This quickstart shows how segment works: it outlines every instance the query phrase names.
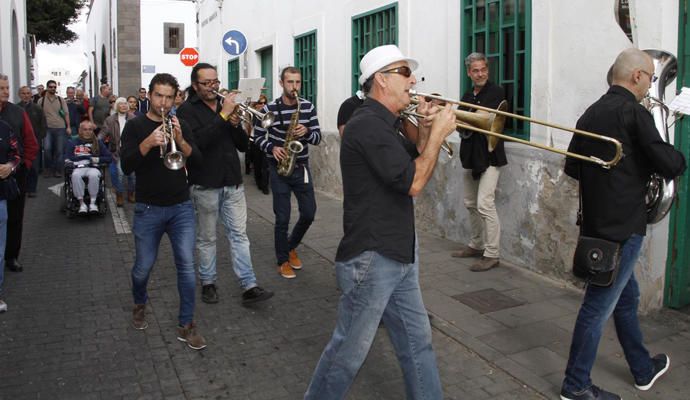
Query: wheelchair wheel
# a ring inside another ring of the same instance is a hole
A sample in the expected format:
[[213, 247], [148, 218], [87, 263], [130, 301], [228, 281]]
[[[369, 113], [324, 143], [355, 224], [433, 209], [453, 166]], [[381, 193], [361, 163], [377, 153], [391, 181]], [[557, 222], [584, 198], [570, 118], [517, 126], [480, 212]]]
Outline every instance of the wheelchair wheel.
[[106, 215], [107, 211], [107, 207], [105, 199], [99, 204], [98, 210], [99, 208], [98, 215], [102, 217], [103, 217]]
[[64, 213], [67, 209], [67, 200], [66, 185], [63, 185], [60, 191], [61, 195], [60, 206], [59, 211]]

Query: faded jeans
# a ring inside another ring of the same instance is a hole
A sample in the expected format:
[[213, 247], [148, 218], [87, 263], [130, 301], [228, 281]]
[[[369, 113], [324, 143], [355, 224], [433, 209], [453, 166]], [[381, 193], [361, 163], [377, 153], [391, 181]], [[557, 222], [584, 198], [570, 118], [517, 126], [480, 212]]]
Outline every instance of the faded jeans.
[[66, 128], [48, 128], [46, 136], [44, 139], [43, 145], [45, 162], [44, 169], [52, 169], [56, 172], [62, 173], [64, 163], [63, 154], [65, 143], [67, 139]]
[[225, 229], [225, 233], [230, 245], [232, 266], [241, 288], [247, 290], [257, 286], [255, 274], [252, 265], [250, 250], [250, 243], [246, 232], [247, 214], [247, 209], [244, 189], [243, 185], [219, 188], [208, 188], [197, 185], [192, 185], [192, 197], [197, 219], [197, 229], [196, 248], [199, 260], [199, 274], [202, 285], [215, 283], [217, 276], [216, 234], [218, 218], [220, 214]]
[[477, 250], [484, 250], [484, 257], [499, 258], [500, 252], [500, 223], [495, 205], [495, 192], [500, 173], [500, 169], [493, 166], [489, 166], [486, 171], [482, 173], [479, 180], [475, 180], [472, 176], [472, 170], [465, 170], [463, 176], [464, 200], [464, 205], [468, 209], [472, 236], [468, 246]]
[[[120, 160], [113, 160], [109, 166], [109, 171], [110, 173], [112, 186], [115, 188], [116, 193], [124, 193], [124, 189], [123, 182], [124, 175], [121, 168], [121, 164]], [[135, 175], [136, 174], [132, 173], [127, 176], [127, 191], [131, 192], [135, 192]]]
[[654, 366], [649, 354], [643, 343], [643, 337], [638, 319], [639, 287], [634, 275], [634, 269], [644, 237], [634, 234], [621, 246], [619, 271], [614, 283], [608, 287], [588, 286], [575, 325], [568, 363], [562, 388], [569, 393], [578, 393], [592, 386], [590, 374], [596, 358], [597, 350], [607, 319], [613, 314], [617, 336], [632, 374], [637, 381], [646, 381], [651, 378], [654, 372]]
[[134, 265], [131, 272], [132, 282], [132, 290], [135, 304], [144, 304], [148, 301], [147, 285], [152, 269], [157, 257], [162, 234], [167, 233], [170, 240], [177, 272], [177, 287], [180, 299], [179, 314], [178, 318], [181, 326], [192, 322], [195, 304], [194, 244], [195, 236], [195, 218], [192, 204], [190, 200], [170, 206], [158, 206], [142, 203], [135, 203], [133, 230], [136, 253]]
[[358, 256], [344, 262], [336, 262], [337, 281], [342, 293], [339, 301], [336, 326], [332, 336], [322, 354], [304, 398], [312, 400], [339, 400], [345, 397], [368, 353], [377, 332], [379, 321], [383, 320], [394, 348], [403, 373], [407, 398], [416, 400], [425, 399], [439, 400], [443, 398], [442, 388], [432, 342], [430, 322], [422, 299], [418, 276], [418, 262], [404, 264], [387, 258], [374, 251], [366, 251]]

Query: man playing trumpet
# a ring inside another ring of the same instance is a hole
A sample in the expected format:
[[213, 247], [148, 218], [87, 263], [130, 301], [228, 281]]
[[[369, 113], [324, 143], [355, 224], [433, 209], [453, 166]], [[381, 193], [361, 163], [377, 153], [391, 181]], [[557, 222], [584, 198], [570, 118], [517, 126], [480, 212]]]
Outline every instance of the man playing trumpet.
[[[166, 232], [171, 242], [175, 264], [177, 269], [178, 289], [180, 300], [177, 333], [178, 340], [185, 342], [190, 348], [198, 350], [206, 347], [205, 339], [198, 333], [193, 320], [195, 300], [194, 247], [195, 233], [195, 221], [194, 210], [190, 198], [186, 170], [182, 169], [171, 169], [166, 166], [159, 150], [164, 146], [164, 152], [168, 152], [168, 142], [174, 140], [187, 162], [198, 164], [201, 160], [201, 154], [194, 144], [190, 130], [175, 117], [167, 117], [179, 87], [176, 78], [166, 72], [154, 76], [149, 84], [150, 107], [147, 113], [128, 121], [122, 134], [121, 165], [124, 174], [136, 173], [136, 200], [133, 224], [136, 252], [134, 265], [131, 272], [134, 303], [132, 324], [135, 329], [142, 330], [148, 327], [145, 315], [145, 306], [148, 299], [147, 285], [152, 268], [156, 260], [161, 237]], [[167, 118], [171, 118], [171, 123], [167, 123]]]

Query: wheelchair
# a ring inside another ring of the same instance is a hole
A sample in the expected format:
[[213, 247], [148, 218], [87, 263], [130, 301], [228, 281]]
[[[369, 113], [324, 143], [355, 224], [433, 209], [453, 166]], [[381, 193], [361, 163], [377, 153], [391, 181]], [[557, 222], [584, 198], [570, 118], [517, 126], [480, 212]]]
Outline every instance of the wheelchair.
[[[73, 171], [78, 168], [82, 168], [85, 166], [76, 165], [70, 160], [66, 160], [64, 167], [64, 184], [61, 190], [61, 199], [60, 211], [65, 213], [68, 218], [72, 218], [78, 214], [80, 203], [78, 199], [74, 194], [71, 178]], [[96, 215], [102, 217], [106, 215], [108, 207], [107, 208], [105, 177], [109, 163], [90, 164], [88, 167], [97, 167], [101, 172], [99, 180], [98, 192], [96, 202], [98, 209], [98, 213], [86, 213], [85, 216]], [[91, 198], [86, 187], [83, 200], [86, 204], [90, 204]], [[85, 185], [87, 182], [87, 177], [84, 177]]]

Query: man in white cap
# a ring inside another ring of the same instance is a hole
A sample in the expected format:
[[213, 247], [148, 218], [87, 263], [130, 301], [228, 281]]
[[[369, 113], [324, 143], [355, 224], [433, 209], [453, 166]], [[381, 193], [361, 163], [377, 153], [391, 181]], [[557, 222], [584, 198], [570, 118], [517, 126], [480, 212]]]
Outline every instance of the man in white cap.
[[387, 329], [401, 365], [408, 399], [442, 399], [442, 389], [431, 340], [431, 328], [421, 295], [418, 278], [418, 260], [414, 218], [413, 197], [420, 193], [432, 175], [442, 142], [455, 128], [455, 118], [449, 105], [439, 112], [422, 100], [417, 111], [428, 116], [420, 122], [417, 144], [398, 134], [400, 112], [410, 104], [409, 90], [417, 83], [412, 71], [418, 66], [417, 61], [407, 58], [394, 44], [373, 48], [360, 61], [360, 81], [368, 97], [346, 124], [340, 154], [344, 199], [344, 236], [338, 248], [336, 258], [336, 276], [342, 295], [339, 302], [336, 328], [319, 361], [304, 399], [343, 399], [367, 355], [381, 319]]

